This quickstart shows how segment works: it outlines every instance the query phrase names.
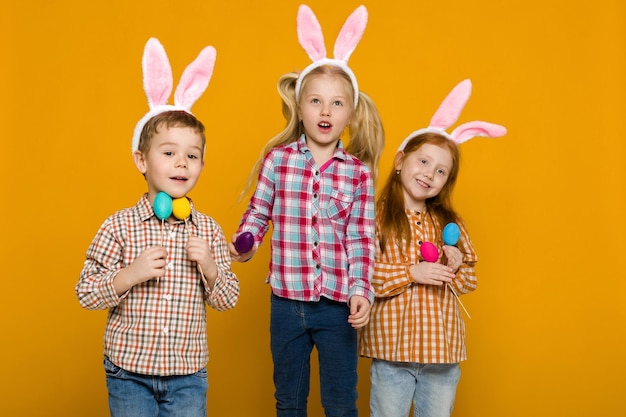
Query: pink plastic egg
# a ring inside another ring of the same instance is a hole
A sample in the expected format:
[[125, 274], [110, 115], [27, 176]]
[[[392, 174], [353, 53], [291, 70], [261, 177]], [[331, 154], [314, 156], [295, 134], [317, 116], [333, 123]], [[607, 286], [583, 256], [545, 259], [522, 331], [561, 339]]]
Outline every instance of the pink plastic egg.
[[420, 247], [420, 254], [423, 260], [429, 262], [435, 262], [438, 260], [439, 256], [438, 250], [436, 246], [430, 242], [423, 242]]

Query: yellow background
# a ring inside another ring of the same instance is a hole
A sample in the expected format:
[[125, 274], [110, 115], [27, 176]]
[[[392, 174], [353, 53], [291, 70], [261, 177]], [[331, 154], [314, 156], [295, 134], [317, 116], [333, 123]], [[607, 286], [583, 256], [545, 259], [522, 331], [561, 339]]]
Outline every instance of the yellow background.
[[[479, 256], [479, 290], [463, 299], [474, 319], [467, 322], [469, 360], [463, 364], [454, 416], [625, 416], [623, 397], [625, 367], [624, 237], [625, 232], [626, 4], [623, 0], [522, 0], [369, 1], [369, 25], [350, 62], [364, 91], [374, 97], [385, 123], [388, 143], [380, 165], [383, 178], [388, 174], [397, 144], [410, 132], [424, 125], [450, 89], [464, 78], [472, 78], [475, 90], [459, 122], [481, 119], [506, 125], [509, 135], [500, 139], [479, 138], [462, 145], [463, 164], [454, 202], [467, 222]], [[102, 339], [106, 313], [81, 310], [73, 292], [86, 250], [100, 223], [115, 210], [135, 204], [146, 185], [131, 161], [130, 145], [133, 126], [148, 109], [142, 87], [141, 54], [148, 37], [158, 37], [168, 52], [176, 80], [204, 45], [213, 44], [218, 52], [214, 76], [206, 92], [192, 109], [207, 126], [209, 139], [204, 174], [191, 196], [199, 209], [213, 216], [231, 236], [246, 206], [236, 198], [264, 142], [284, 126], [275, 83], [283, 72], [302, 68], [310, 62], [296, 39], [295, 20], [298, 1], [25, 0], [2, 3], [0, 14], [0, 108], [3, 163], [1, 167], [1, 363], [0, 407], [6, 416], [108, 416], [102, 359]], [[272, 416], [274, 403], [268, 335], [269, 289], [263, 282], [269, 256], [265, 246], [252, 262], [233, 266], [241, 281], [241, 303], [228, 313], [209, 312], [210, 348], [208, 406], [210, 416]], [[328, 51], [345, 19], [359, 1], [310, 0], [324, 30]], [[359, 386], [361, 415], [368, 415], [368, 361], [361, 360]], [[310, 416], [322, 416], [315, 378], [310, 401]]]

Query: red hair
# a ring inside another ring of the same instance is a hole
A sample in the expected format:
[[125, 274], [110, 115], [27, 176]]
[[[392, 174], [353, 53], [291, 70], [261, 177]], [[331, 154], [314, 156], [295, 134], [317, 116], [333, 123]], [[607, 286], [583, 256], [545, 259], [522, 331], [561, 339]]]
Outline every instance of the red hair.
[[[400, 177], [394, 167], [379, 195], [376, 205], [379, 224], [379, 242], [382, 253], [384, 252], [387, 242], [395, 239], [399, 242], [405, 241], [407, 245], [411, 241], [410, 226], [406, 215], [403, 189]], [[416, 151], [424, 144], [430, 144], [440, 147], [449, 151], [452, 159], [452, 165], [446, 182], [438, 195], [426, 200], [426, 210], [442, 225], [458, 221], [459, 217], [452, 207], [452, 193], [458, 176], [460, 159], [460, 154], [456, 143], [437, 133], [428, 132], [416, 136], [409, 140], [402, 152], [406, 156]]]

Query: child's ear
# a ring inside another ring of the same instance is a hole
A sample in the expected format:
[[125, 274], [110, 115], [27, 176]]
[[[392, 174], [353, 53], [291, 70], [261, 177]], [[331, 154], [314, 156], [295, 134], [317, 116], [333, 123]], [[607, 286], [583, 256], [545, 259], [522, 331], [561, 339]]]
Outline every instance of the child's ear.
[[147, 171], [144, 156], [142, 152], [138, 150], [136, 150], [133, 154], [133, 159], [135, 164], [137, 168], [141, 173], [145, 175], [146, 171]]
[[398, 151], [396, 155], [394, 161], [394, 168], [397, 170], [401, 170], [404, 158], [404, 154], [402, 151]]

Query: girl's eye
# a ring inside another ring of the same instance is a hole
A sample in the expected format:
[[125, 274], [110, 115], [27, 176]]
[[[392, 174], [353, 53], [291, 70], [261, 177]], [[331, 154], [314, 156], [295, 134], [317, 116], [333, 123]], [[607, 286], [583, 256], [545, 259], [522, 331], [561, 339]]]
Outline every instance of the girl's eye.
[[446, 175], [446, 171], [442, 169], [438, 169], [440, 170], [437, 170], [437, 173], [442, 175]]
[[197, 159], [198, 157], [198, 156], [193, 154], [189, 154], [188, 157], [188, 158], [193, 159]]
[[338, 100], [334, 102], [334, 105], [337, 106], [343, 106], [343, 102]]
[[319, 103], [319, 99], [315, 99], [317, 98], [311, 100], [311, 102], [315, 104]]
[[173, 154], [174, 153], [170, 151], [166, 151], [165, 150], [164, 155], [168, 156], [172, 156]]
[[420, 162], [422, 165], [427, 165], [428, 161], [425, 159], [421, 159]]

